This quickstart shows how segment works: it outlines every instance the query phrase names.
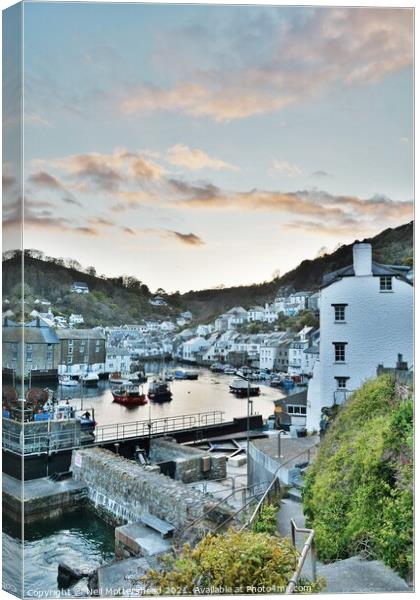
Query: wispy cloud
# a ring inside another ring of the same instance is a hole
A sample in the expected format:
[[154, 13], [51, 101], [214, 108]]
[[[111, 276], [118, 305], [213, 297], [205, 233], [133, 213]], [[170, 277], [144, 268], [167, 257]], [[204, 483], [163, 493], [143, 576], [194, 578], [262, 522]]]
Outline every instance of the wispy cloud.
[[284, 160], [273, 160], [269, 173], [272, 175], [280, 174], [291, 178], [296, 177], [302, 176], [304, 173], [303, 169], [298, 165], [294, 163]]
[[211, 157], [202, 150], [197, 148], [189, 148], [188, 146], [181, 144], [177, 144], [168, 149], [167, 154], [167, 160], [174, 165], [184, 167], [190, 170], [198, 170], [206, 168], [217, 170], [221, 170], [226, 169], [235, 171], [239, 170], [237, 167], [220, 159]]
[[[166, 110], [181, 112], [196, 117], [209, 117], [217, 121], [227, 121], [279, 110], [287, 106], [312, 99], [337, 87], [372, 84], [395, 72], [410, 66], [413, 60], [412, 28], [413, 24], [413, 11], [406, 9], [368, 8], [327, 8], [319, 7], [305, 13], [306, 19], [286, 24], [279, 19], [276, 26], [266, 30], [267, 38], [263, 44], [267, 50], [259, 62], [245, 54], [247, 60], [234, 64], [221, 62], [219, 68], [203, 69], [201, 63], [195, 64], [197, 70], [189, 69], [189, 79], [180, 80], [170, 87], [158, 87], [142, 82], [133, 87], [130, 92], [120, 103], [121, 110], [128, 114]], [[242, 47], [250, 35], [249, 22], [242, 27], [238, 25], [234, 43]]]

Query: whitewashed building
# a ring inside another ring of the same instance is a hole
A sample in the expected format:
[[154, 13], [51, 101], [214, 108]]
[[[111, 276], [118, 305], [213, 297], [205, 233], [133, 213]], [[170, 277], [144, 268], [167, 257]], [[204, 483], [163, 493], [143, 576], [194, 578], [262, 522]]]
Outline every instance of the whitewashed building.
[[111, 347], [107, 348], [105, 366], [105, 372], [108, 373], [118, 372], [125, 373], [129, 373], [131, 369], [132, 360], [131, 356], [131, 352], [125, 349], [121, 348], [116, 348]]
[[201, 354], [208, 348], [209, 344], [207, 340], [201, 337], [197, 336], [187, 341], [182, 344], [182, 359], [191, 362], [197, 362], [197, 354]]
[[260, 322], [264, 321], [265, 311], [264, 307], [260, 306], [254, 306], [248, 310], [248, 321], [251, 322]]
[[413, 287], [411, 281], [406, 279], [404, 267], [385, 266], [372, 262], [372, 248], [370, 244], [356, 243], [353, 247], [353, 264], [325, 276], [320, 295], [320, 354], [313, 371], [308, 390], [308, 405], [307, 428], [318, 431], [322, 407], [344, 402], [350, 391], [356, 390], [367, 380], [376, 376], [378, 364], [393, 365], [398, 354], [402, 354], [409, 367], [413, 364]]
[[81, 294], [88, 294], [89, 292], [89, 288], [87, 284], [83, 282], [75, 282], [71, 285], [70, 290], [71, 292]]
[[73, 325], [83, 324], [84, 322], [84, 318], [82, 314], [75, 314], [71, 313], [69, 319], [69, 323], [70, 327], [75, 326]]

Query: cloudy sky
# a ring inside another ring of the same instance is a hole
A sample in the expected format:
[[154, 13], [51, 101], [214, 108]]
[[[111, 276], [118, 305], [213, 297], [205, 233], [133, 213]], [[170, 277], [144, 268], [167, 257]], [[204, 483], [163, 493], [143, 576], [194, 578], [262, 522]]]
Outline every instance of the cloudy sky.
[[[24, 151], [25, 247], [40, 249], [52, 256], [71, 257], [108, 275], [133, 274], [155, 289], [184, 290], [264, 281], [319, 253], [412, 219], [413, 185], [412, 103], [413, 13], [406, 9], [256, 7], [29, 3], [24, 6]], [[20, 213], [16, 140], [19, 126], [16, 35], [6, 36], [6, 83], [4, 193], [5, 247], [15, 247]], [[18, 9], [9, 12], [10, 33], [19, 22]]]

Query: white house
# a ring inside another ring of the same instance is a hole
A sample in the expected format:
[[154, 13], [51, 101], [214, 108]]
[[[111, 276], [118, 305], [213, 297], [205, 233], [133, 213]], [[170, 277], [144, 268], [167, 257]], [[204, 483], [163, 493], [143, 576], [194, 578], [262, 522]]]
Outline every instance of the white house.
[[182, 344], [182, 359], [188, 361], [192, 362], [196, 362], [198, 353], [202, 353], [205, 349], [206, 350], [209, 344], [208, 341], [201, 337], [197, 336], [187, 341]]
[[166, 306], [167, 304], [167, 302], [160, 296], [155, 296], [149, 299], [149, 303], [154, 306]]
[[125, 373], [130, 373], [131, 365], [132, 363], [131, 352], [121, 348], [109, 347], [106, 353], [105, 372], [108, 373], [118, 372]]
[[413, 364], [413, 286], [399, 267], [385, 266], [372, 262], [372, 248], [370, 244], [355, 243], [353, 247], [353, 264], [325, 276], [320, 295], [320, 350], [319, 359], [315, 364], [308, 390], [308, 410], [307, 427], [311, 430], [318, 430], [322, 407], [344, 402], [350, 391], [358, 389], [365, 381], [376, 376], [378, 364], [393, 365], [398, 354], [402, 354], [409, 367]]
[[173, 322], [169, 321], [164, 321], [160, 323], [160, 330], [166, 332], [168, 332], [172, 331], [176, 328]]
[[71, 292], [81, 294], [88, 294], [89, 292], [89, 288], [87, 284], [83, 282], [75, 282], [71, 285], [70, 290]]
[[182, 312], [180, 315], [180, 317], [188, 321], [191, 320], [192, 320], [193, 314], [192, 316], [192, 312], [187, 310], [187, 311]]
[[71, 327], [78, 324], [83, 324], [84, 322], [84, 318], [82, 314], [74, 314], [72, 313], [69, 318], [69, 323], [70, 327]]
[[248, 322], [264, 321], [265, 310], [264, 307], [260, 306], [254, 306], [248, 310]]
[[242, 307], [234, 307], [228, 311], [224, 316], [226, 316], [228, 329], [234, 328], [238, 325], [240, 325], [247, 322], [248, 318], [248, 312]]
[[211, 324], [205, 325], [201, 324], [197, 326], [196, 330], [196, 334], [199, 336], [205, 336], [210, 334], [213, 332], [214, 328]]

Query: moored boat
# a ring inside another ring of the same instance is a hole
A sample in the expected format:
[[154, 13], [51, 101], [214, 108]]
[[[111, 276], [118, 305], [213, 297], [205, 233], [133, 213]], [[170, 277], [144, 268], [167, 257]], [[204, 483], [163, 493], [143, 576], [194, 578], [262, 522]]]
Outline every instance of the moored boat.
[[99, 381], [99, 375], [90, 371], [79, 377], [79, 381], [85, 386], [88, 387], [92, 387], [97, 386]]
[[175, 379], [182, 380], [197, 380], [199, 375], [198, 372], [194, 371], [186, 370], [182, 369], [179, 369], [175, 370], [174, 375]]
[[113, 397], [113, 401], [120, 404], [127, 406], [138, 406], [146, 404], [147, 400], [146, 396], [138, 385], [129, 384], [127, 385], [122, 385], [111, 390]]
[[220, 363], [213, 363], [210, 367], [211, 372], [222, 373], [224, 372], [224, 365]]
[[172, 393], [169, 388], [168, 383], [162, 379], [158, 379], [153, 381], [149, 384], [148, 395], [149, 400], [156, 402], [164, 402], [172, 400]]
[[80, 383], [76, 380], [67, 375], [64, 375], [59, 377], [59, 385], [66, 387], [77, 387]]
[[260, 387], [247, 381], [242, 379], [235, 379], [229, 386], [229, 391], [234, 394], [241, 397], [247, 397], [249, 392], [249, 396], [256, 396], [260, 395]]

